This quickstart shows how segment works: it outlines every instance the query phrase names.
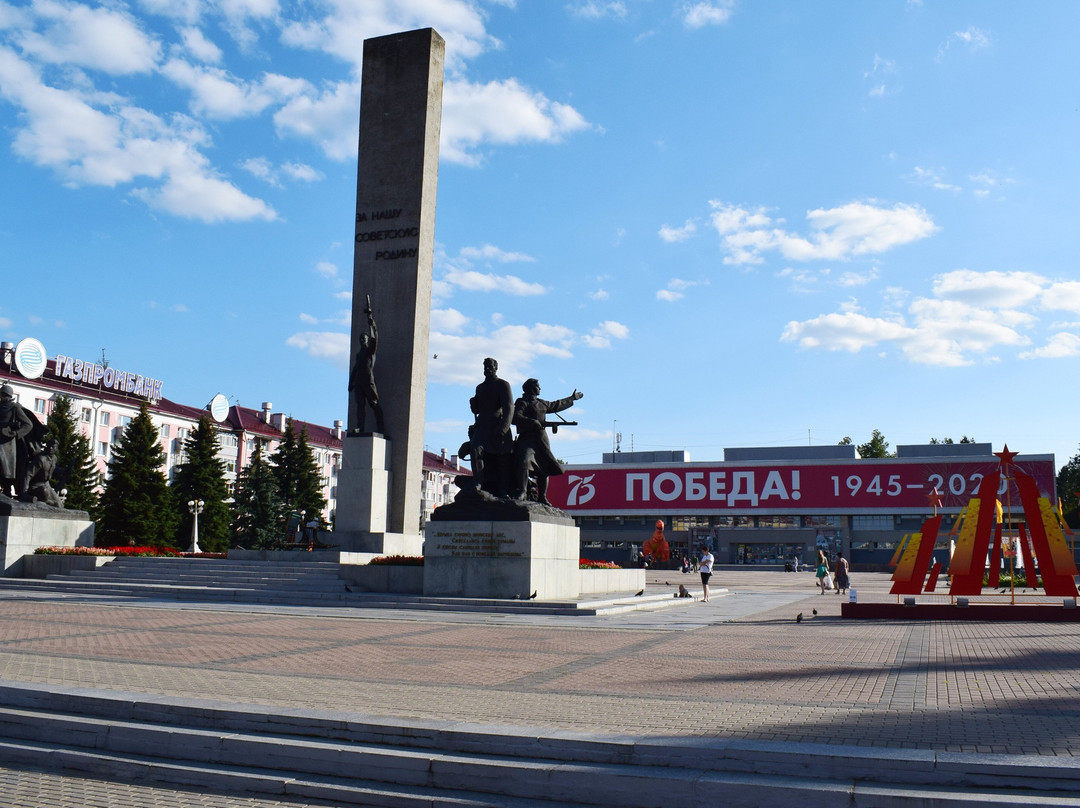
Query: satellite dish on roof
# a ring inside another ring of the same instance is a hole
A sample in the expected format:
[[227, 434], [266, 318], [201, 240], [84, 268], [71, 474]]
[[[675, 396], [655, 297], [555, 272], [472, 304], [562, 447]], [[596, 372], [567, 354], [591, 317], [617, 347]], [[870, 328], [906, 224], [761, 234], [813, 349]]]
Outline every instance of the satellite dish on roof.
[[228, 415], [229, 405], [228, 399], [223, 395], [219, 393], [213, 397], [208, 406], [211, 416], [216, 422], [220, 423], [224, 421]]

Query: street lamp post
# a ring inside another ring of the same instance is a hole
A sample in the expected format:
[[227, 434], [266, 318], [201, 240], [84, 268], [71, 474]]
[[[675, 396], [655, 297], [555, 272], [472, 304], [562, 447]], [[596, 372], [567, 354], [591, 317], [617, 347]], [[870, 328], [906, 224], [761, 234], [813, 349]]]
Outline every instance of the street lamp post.
[[203, 501], [198, 499], [189, 500], [187, 504], [190, 512], [193, 516], [192, 535], [192, 541], [189, 553], [197, 553], [201, 552], [198, 543], [198, 515], [202, 512], [204, 505]]

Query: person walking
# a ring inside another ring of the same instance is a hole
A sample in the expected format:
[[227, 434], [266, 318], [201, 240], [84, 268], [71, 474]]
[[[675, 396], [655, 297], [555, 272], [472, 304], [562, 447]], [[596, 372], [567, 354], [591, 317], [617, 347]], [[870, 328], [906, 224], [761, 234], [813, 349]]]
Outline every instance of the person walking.
[[826, 583], [829, 577], [829, 566], [827, 558], [823, 550], [819, 549], [817, 553], [817, 560], [816, 575], [822, 595], [826, 593]]
[[841, 551], [838, 551], [836, 561], [836, 590], [837, 594], [841, 594], [849, 588], [849, 563]]
[[707, 547], [703, 545], [701, 548], [701, 556], [699, 562], [699, 569], [703, 590], [703, 602], [709, 602], [709, 581], [711, 577], [714, 559], [711, 553]]

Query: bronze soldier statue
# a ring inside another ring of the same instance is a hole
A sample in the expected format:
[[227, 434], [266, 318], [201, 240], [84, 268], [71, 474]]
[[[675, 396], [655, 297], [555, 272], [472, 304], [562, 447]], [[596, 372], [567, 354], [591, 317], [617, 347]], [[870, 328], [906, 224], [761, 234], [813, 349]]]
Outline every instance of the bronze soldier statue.
[[474, 472], [478, 477], [481, 489], [496, 497], [504, 497], [510, 494], [511, 480], [511, 470], [510, 465], [514, 442], [511, 427], [513, 415], [513, 397], [509, 383], [497, 377], [498, 362], [489, 356], [483, 363], [485, 380], [476, 386], [475, 394], [470, 400], [471, 409], [476, 417], [470, 431], [471, 456]]
[[530, 378], [523, 385], [523, 396], [515, 402], [513, 421], [518, 433], [514, 448], [513, 459], [515, 476], [513, 495], [519, 499], [527, 498], [530, 475], [536, 479], [536, 501], [542, 504], [549, 504], [546, 497], [549, 476], [561, 475], [564, 471], [551, 450], [546, 431], [547, 426], [573, 425], [574, 422], [548, 422], [547, 415], [572, 407], [584, 395], [575, 389], [570, 396], [552, 401], [539, 399], [540, 387], [538, 380]]
[[384, 420], [374, 377], [374, 367], [378, 342], [378, 335], [369, 296], [365, 310], [367, 316], [368, 332], [360, 335], [360, 348], [350, 373], [348, 388], [354, 404], [355, 424], [350, 434], [358, 435], [365, 432], [366, 410], [369, 404], [375, 416], [377, 432], [385, 434]]

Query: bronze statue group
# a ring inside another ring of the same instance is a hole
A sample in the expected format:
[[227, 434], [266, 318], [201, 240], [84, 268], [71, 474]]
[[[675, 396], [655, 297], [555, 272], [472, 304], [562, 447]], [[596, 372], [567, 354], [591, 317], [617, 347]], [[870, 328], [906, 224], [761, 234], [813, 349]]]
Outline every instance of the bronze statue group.
[[[548, 415], [570, 408], [583, 394], [576, 390], [568, 397], [555, 400], [540, 399], [540, 383], [532, 377], [523, 383], [523, 395], [514, 401], [509, 382], [497, 377], [498, 362], [490, 357], [484, 360], [484, 380], [477, 385], [475, 394], [469, 401], [475, 419], [469, 430], [469, 440], [459, 449], [459, 456], [471, 459], [473, 483], [477, 490], [494, 498], [508, 498], [520, 501], [531, 500], [547, 505], [548, 477], [564, 473], [561, 465], [552, 452], [547, 434], [549, 426], [554, 432], [560, 426], [577, 424], [566, 420], [548, 421]], [[517, 427], [516, 440], [510, 427]]]
[[[484, 378], [470, 401], [474, 422], [469, 429], [469, 438], [459, 451], [459, 457], [470, 459], [473, 473], [471, 482], [459, 477], [458, 485], [466, 495], [474, 493], [482, 497], [549, 504], [546, 496], [549, 476], [563, 474], [562, 467], [551, 451], [546, 429], [577, 424], [566, 420], [549, 421], [548, 416], [570, 407], [584, 395], [575, 389], [569, 397], [549, 401], [541, 399], [539, 382], [532, 377], [523, 383], [523, 395], [515, 401], [509, 383], [497, 377], [498, 362], [490, 357], [484, 360]], [[374, 414], [377, 433], [385, 434], [384, 418], [374, 376], [378, 334], [369, 295], [364, 309], [367, 319], [368, 330], [361, 334], [349, 378], [350, 406], [350, 435], [365, 435], [366, 411], [369, 407]]]
[[8, 497], [13, 496], [21, 501], [31, 503], [39, 501], [55, 507], [62, 507], [62, 501], [50, 484], [56, 465], [56, 441], [48, 439], [46, 429], [31, 412], [16, 402], [12, 386], [5, 384], [0, 387], [0, 495]]

